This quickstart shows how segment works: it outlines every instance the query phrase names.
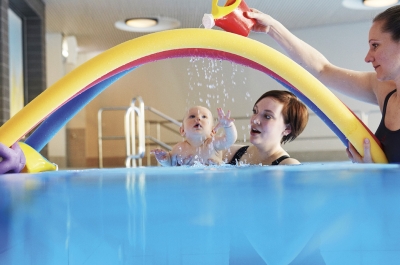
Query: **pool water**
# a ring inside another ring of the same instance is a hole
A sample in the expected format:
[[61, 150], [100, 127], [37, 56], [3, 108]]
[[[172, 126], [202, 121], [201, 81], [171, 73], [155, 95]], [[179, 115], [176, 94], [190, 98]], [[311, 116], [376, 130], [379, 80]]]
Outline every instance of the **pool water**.
[[317, 163], [294, 166], [196, 167], [74, 170], [33, 174], [9, 174], [0, 176], [0, 264], [158, 264], [329, 264], [400, 264], [400, 165], [363, 165], [347, 163]]

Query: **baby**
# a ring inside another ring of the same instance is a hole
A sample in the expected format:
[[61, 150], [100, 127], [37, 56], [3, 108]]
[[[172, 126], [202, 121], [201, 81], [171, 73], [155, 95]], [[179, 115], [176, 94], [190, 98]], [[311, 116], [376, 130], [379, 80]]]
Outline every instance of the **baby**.
[[[219, 164], [223, 163], [222, 158], [222, 151], [230, 147], [237, 140], [237, 131], [234, 123], [234, 119], [230, 119], [230, 110], [226, 115], [221, 108], [217, 109], [219, 121], [217, 125], [213, 128], [213, 117], [209, 109], [201, 106], [196, 106], [189, 109], [184, 118], [180, 130], [180, 134], [184, 137], [184, 141], [177, 143], [170, 152], [160, 149], [152, 150], [158, 162], [163, 166], [169, 166], [190, 165], [198, 162], [205, 165], [214, 164]], [[224, 130], [225, 134], [221, 136], [216, 136], [216, 132], [221, 126]]]

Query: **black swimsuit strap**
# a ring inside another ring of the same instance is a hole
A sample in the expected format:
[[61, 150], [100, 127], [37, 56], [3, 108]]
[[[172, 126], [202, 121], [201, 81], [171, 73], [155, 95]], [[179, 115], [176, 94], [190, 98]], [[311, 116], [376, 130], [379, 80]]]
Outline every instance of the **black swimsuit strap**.
[[386, 112], [387, 104], [389, 99], [393, 93], [395, 93], [397, 89], [394, 90], [389, 93], [388, 94], [385, 99], [382, 112], [382, 119], [384, 120]]
[[246, 152], [249, 146], [244, 146], [240, 148], [239, 148], [237, 152], [235, 154], [231, 160], [228, 164], [234, 165], [238, 164], [237, 163], [240, 159]]
[[284, 160], [288, 158], [290, 158], [290, 156], [284, 155], [280, 157], [274, 161], [273, 161], [271, 165], [278, 165]]
[[[237, 152], [234, 155], [231, 160], [228, 164], [235, 165], [237, 165], [237, 163], [246, 152], [249, 147], [250, 146], [244, 146], [240, 148], [239, 148]], [[273, 161], [271, 165], [278, 165], [284, 160], [288, 158], [290, 158], [290, 156], [284, 155]]]

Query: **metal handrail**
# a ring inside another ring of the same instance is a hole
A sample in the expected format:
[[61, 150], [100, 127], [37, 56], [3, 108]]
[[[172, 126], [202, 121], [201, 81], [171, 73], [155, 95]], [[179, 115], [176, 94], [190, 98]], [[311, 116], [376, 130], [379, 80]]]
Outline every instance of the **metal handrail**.
[[154, 108], [147, 106], [146, 105], [145, 109], [163, 118], [167, 121], [172, 123], [180, 127], [182, 124], [182, 123], [163, 113], [159, 111]]
[[[125, 165], [127, 168], [132, 167], [136, 167], [136, 160], [139, 160], [139, 166], [143, 165], [141, 160], [145, 154], [145, 115], [144, 111], [145, 107], [142, 99], [139, 95], [139, 97], [132, 99], [130, 108], [128, 110], [125, 116], [125, 129], [127, 152], [127, 156], [125, 160]], [[135, 128], [136, 120], [136, 114], [138, 118], [138, 151], [136, 154], [136, 132]], [[135, 106], [138, 101], [139, 107]]]
[[159, 145], [168, 150], [172, 150], [172, 147], [169, 145], [151, 136], [146, 136], [146, 139], [148, 139], [155, 143], [155, 144]]
[[[131, 113], [137, 112], [139, 110], [134, 106], [130, 106], [127, 110], [124, 117], [124, 130], [125, 134], [126, 154], [126, 159], [134, 152], [136, 152], [136, 137], [131, 137], [131, 134], [135, 132], [135, 124], [134, 119], [136, 118], [130, 118], [135, 115]], [[132, 166], [136, 166], [136, 161], [133, 161], [133, 162]], [[127, 162], [125, 159], [125, 163], [126, 167], [130, 167], [131, 165], [127, 166]]]
[[[153, 113], [166, 120], [162, 122], [168, 122], [173, 124], [179, 127], [181, 127], [182, 123], [169, 116], [154, 108], [147, 106], [144, 108], [148, 111]], [[161, 134], [160, 122], [156, 122], [157, 128], [157, 137], [155, 138], [151, 136], [146, 136], [146, 138], [155, 143], [161, 146], [165, 149], [169, 151], [172, 150], [172, 147], [161, 141], [160, 142]], [[147, 165], [150, 165], [151, 161], [150, 152], [147, 152]]]
[[[127, 110], [127, 107], [103, 107], [105, 108], [100, 108], [98, 112], [98, 142], [99, 164], [99, 168], [103, 168], [103, 145], [103, 140], [108, 140], [111, 138], [107, 137], [103, 137], [102, 132], [102, 115], [104, 111], [114, 111], [119, 110], [117, 111], [123, 110]], [[116, 136], [120, 139], [122, 139], [122, 136]]]
[[[136, 167], [136, 159], [141, 167], [142, 163], [142, 158], [144, 157], [146, 148], [146, 139], [159, 145], [168, 150], [173, 148], [160, 140], [160, 132], [159, 123], [156, 125], [158, 126], [157, 133], [157, 138], [145, 135], [145, 110], [151, 112], [164, 119], [164, 122], [168, 122], [180, 127], [182, 123], [156, 109], [151, 107], [145, 106], [141, 96], [132, 99], [130, 107], [108, 107], [99, 109], [98, 114], [98, 133], [99, 155], [99, 167], [103, 169], [103, 140], [120, 140], [125, 139], [126, 149], [125, 167]], [[104, 111], [119, 111], [121, 110], [125, 110], [124, 121], [124, 136], [103, 136], [102, 129], [102, 116]], [[136, 137], [138, 141], [138, 152], [136, 152]], [[138, 136], [136, 136], [136, 125], [138, 132]], [[150, 159], [150, 156], [148, 156], [148, 163]], [[139, 106], [136, 106], [137, 102]]]

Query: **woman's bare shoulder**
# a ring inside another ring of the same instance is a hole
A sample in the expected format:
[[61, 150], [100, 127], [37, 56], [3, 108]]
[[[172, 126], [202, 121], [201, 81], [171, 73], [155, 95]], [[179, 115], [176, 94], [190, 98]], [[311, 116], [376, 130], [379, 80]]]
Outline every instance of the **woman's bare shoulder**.
[[289, 157], [289, 158], [284, 159], [279, 165], [290, 165], [301, 164], [297, 159]]

